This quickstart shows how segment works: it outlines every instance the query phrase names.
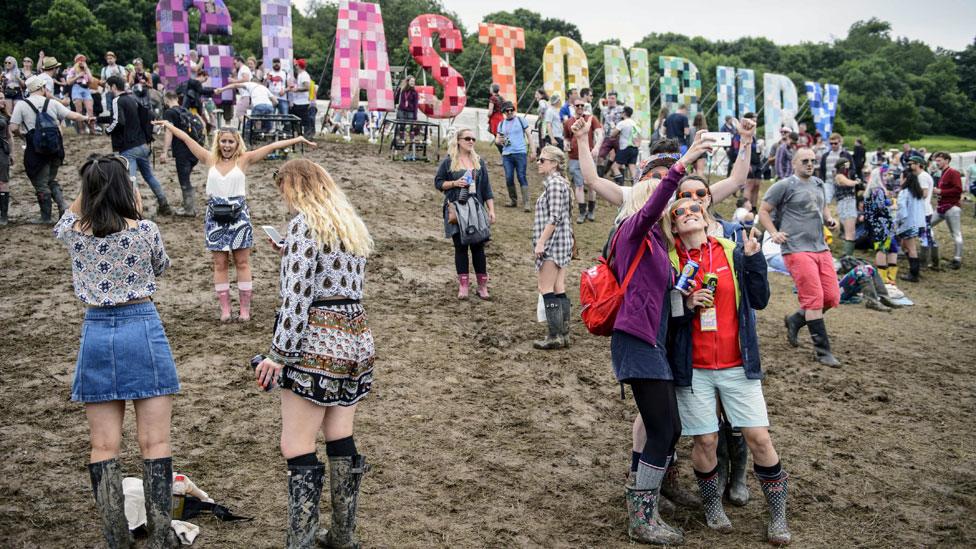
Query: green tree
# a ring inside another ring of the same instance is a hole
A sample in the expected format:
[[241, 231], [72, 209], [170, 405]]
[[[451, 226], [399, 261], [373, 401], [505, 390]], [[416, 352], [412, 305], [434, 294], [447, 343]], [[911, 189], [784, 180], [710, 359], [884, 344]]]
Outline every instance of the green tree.
[[99, 21], [85, 3], [79, 0], [54, 0], [45, 14], [34, 19], [31, 25], [32, 37], [26, 41], [27, 52], [42, 50], [48, 55], [54, 55], [67, 65], [76, 53], [83, 53], [90, 59], [99, 59], [109, 41], [109, 32], [105, 25]]

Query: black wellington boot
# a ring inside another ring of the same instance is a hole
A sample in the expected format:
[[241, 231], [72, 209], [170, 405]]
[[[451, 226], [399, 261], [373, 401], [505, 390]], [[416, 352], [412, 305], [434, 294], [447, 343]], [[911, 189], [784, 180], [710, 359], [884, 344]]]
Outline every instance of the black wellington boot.
[[36, 225], [39, 224], [49, 225], [53, 223], [51, 216], [52, 212], [52, 199], [50, 194], [43, 192], [39, 192], [36, 194], [40, 211], [40, 217], [32, 219], [27, 223]]
[[788, 343], [793, 347], [799, 347], [798, 335], [799, 331], [806, 323], [805, 316], [802, 311], [796, 311], [796, 312], [785, 317], [785, 325], [788, 331], [787, 335]]
[[552, 294], [546, 294], [543, 296], [548, 330], [548, 334], [544, 339], [534, 341], [532, 346], [536, 349], [545, 350], [557, 349], [563, 346], [562, 329], [562, 324], [563, 314], [559, 299]]
[[172, 457], [144, 460], [144, 477], [143, 482], [147, 522], [146, 526], [149, 536], [146, 545], [147, 549], [174, 549], [180, 545], [179, 539], [171, 526], [172, 514]]
[[63, 192], [60, 184], [56, 181], [51, 181], [49, 184], [51, 191], [51, 196], [55, 205], [57, 206], [58, 212], [58, 219], [62, 218], [67, 209], [67, 205], [63, 197]]
[[819, 319], [808, 321], [807, 326], [809, 330], [815, 351], [815, 357], [821, 364], [832, 367], [839, 368], [842, 364], [832, 355], [830, 343], [823, 318]]
[[331, 527], [318, 535], [317, 540], [320, 546], [330, 549], [358, 549], [360, 545], [356, 530], [356, 518], [358, 506], [358, 498], [362, 477], [367, 469], [365, 457], [361, 455], [351, 456], [329, 457], [330, 473], [332, 516]]
[[727, 438], [730, 463], [730, 469], [728, 489], [728, 499], [733, 505], [744, 506], [749, 502], [750, 494], [746, 479], [748, 460], [748, 447], [740, 429], [729, 427]]
[[120, 467], [117, 458], [88, 464], [92, 487], [97, 509], [102, 522], [103, 534], [110, 549], [132, 548], [133, 541], [124, 512], [124, 497], [122, 487]]
[[0, 192], [0, 226], [4, 226], [8, 224], [8, 214], [10, 198], [10, 192]]
[[324, 465], [320, 464], [312, 466], [293, 466], [288, 468], [288, 514], [289, 518], [286, 542], [286, 549], [308, 549], [313, 546], [319, 522], [319, 503], [322, 489], [324, 474]]

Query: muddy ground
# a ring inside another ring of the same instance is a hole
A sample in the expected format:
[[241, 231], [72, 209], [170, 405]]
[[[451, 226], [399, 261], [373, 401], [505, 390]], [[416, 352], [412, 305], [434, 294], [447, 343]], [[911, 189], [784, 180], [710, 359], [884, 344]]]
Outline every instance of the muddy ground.
[[[628, 464], [633, 401], [622, 399], [610, 369], [608, 339], [587, 335], [577, 319], [572, 349], [539, 353], [530, 345], [545, 329], [533, 321], [537, 294], [530, 246], [531, 214], [501, 207], [488, 254], [492, 301], [457, 301], [450, 243], [442, 237], [439, 194], [431, 186], [435, 164], [390, 162], [364, 143], [328, 142], [308, 155], [326, 167], [348, 192], [376, 238], [378, 252], [369, 260], [365, 302], [377, 344], [376, 386], [359, 410], [356, 439], [373, 468], [364, 480], [359, 529], [366, 547], [627, 547], [623, 484]], [[973, 546], [976, 542], [976, 460], [974, 364], [976, 234], [969, 202], [964, 217], [969, 262], [962, 270], [926, 274], [923, 284], [902, 284], [917, 306], [884, 315], [850, 304], [828, 314], [828, 325], [843, 369], [826, 369], [814, 363], [805, 331], [799, 351], [786, 345], [781, 318], [796, 306], [788, 278], [771, 274], [773, 299], [758, 321], [773, 439], [792, 478], [790, 508], [795, 546], [872, 547]], [[67, 254], [46, 228], [22, 224], [37, 211], [17, 153], [13, 175], [13, 225], [0, 229], [0, 456], [0, 547], [94, 547], [102, 544], [87, 474], [88, 433], [82, 406], [68, 400], [84, 307], [73, 296]], [[176, 358], [183, 389], [175, 401], [173, 445], [175, 467], [235, 512], [256, 517], [252, 523], [221, 523], [210, 517], [195, 520], [203, 529], [195, 547], [282, 547], [286, 507], [285, 468], [278, 451], [278, 399], [255, 388], [247, 360], [268, 347], [275, 305], [278, 256], [259, 238], [254, 252], [255, 310], [251, 323], [219, 324], [201, 219], [158, 218], [172, 263], [155, 298]], [[765, 506], [757, 483], [750, 478], [752, 500], [745, 508], [726, 507], [736, 531], [725, 536], [708, 531], [698, 510], [680, 510], [668, 519], [686, 530], [687, 547], [759, 547]], [[255, 224], [285, 224], [287, 215], [269, 178], [280, 161], [267, 161], [249, 172], [249, 199]], [[603, 243], [613, 212], [602, 204], [595, 222], [576, 227], [582, 260], [572, 262], [568, 286], [576, 304], [579, 271], [589, 266]], [[69, 197], [77, 191], [76, 168], [89, 150], [109, 150], [108, 139], [68, 137], [68, 160], [60, 178]], [[142, 474], [130, 405], [122, 458], [128, 474]], [[171, 163], [156, 168], [173, 202], [179, 204], [175, 172]], [[501, 168], [493, 151], [488, 155], [495, 196], [505, 195]], [[684, 484], [693, 485], [689, 460], [681, 464]], [[206, 174], [198, 167], [193, 181], [202, 194]], [[533, 195], [541, 178], [530, 173]], [[156, 203], [143, 186], [150, 210]]]

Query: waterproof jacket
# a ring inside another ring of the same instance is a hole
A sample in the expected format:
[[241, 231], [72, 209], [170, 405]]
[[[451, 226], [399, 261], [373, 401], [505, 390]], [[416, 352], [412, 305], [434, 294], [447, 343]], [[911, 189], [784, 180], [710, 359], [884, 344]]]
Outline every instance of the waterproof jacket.
[[[761, 251], [751, 256], [746, 256], [742, 245], [723, 238], [718, 238], [725, 251], [727, 262], [733, 266], [733, 277], [735, 285], [739, 330], [739, 346], [745, 372], [747, 379], [763, 379], [764, 375], [761, 367], [755, 311], [764, 309], [768, 303], [770, 295], [766, 261]], [[693, 372], [692, 321], [697, 311], [689, 309], [685, 306], [681, 315], [672, 317], [668, 335], [668, 357], [674, 377], [675, 386], [691, 386]], [[672, 266], [675, 270], [680, 272], [680, 262], [676, 250], [672, 249], [669, 254]]]

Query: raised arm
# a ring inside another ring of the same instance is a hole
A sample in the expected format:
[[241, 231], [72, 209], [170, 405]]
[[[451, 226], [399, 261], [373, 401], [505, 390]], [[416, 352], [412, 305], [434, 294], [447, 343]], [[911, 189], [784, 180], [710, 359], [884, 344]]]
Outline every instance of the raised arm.
[[573, 134], [567, 139], [576, 139], [579, 153], [579, 162], [585, 185], [617, 208], [622, 205], [623, 195], [621, 188], [615, 182], [599, 177], [587, 139], [592, 119], [588, 116], [578, 120], [572, 127]]
[[240, 158], [239, 165], [243, 171], [251, 164], [262, 160], [274, 151], [302, 143], [313, 148], [317, 147], [316, 143], [307, 139], [302, 136], [283, 140], [279, 140], [254, 150], [245, 152]]
[[[728, 178], [721, 180], [710, 186], [713, 206], [732, 195], [738, 190], [744, 188], [750, 169], [750, 154], [740, 154], [736, 158]], [[752, 120], [744, 118], [739, 121], [739, 131], [741, 147], [750, 148], [754, 138], [756, 123]]]
[[162, 126], [174, 136], [182, 141], [187, 146], [197, 159], [207, 165], [211, 165], [211, 157], [210, 152], [185, 132], [181, 130], [168, 121], [164, 120], [156, 120], [151, 123], [154, 125]]

